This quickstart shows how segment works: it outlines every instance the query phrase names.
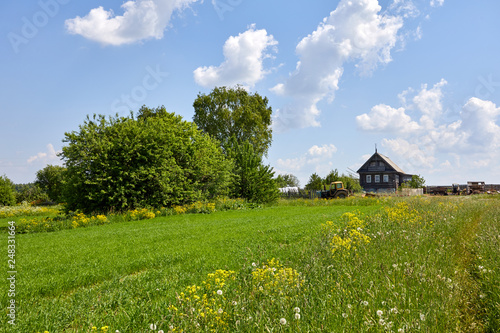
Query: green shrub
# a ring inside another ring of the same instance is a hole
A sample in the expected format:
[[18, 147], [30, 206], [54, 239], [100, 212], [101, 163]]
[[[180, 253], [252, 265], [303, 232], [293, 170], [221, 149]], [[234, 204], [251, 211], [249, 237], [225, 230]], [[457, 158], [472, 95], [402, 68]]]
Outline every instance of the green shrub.
[[14, 184], [4, 175], [5, 176], [0, 176], [0, 205], [3, 206], [11, 206], [16, 204], [16, 201]]
[[142, 107], [136, 120], [133, 116], [125, 117], [106, 117], [102, 115], [87, 118], [77, 131], [65, 134], [68, 145], [63, 148], [62, 156], [66, 164], [64, 199], [68, 210], [80, 210], [86, 213], [93, 212], [124, 211], [144, 207], [170, 207], [207, 199], [226, 194], [231, 164], [224, 156], [218, 144], [206, 134], [199, 131], [194, 123], [184, 121], [180, 116], [166, 112], [163, 107], [152, 110]]

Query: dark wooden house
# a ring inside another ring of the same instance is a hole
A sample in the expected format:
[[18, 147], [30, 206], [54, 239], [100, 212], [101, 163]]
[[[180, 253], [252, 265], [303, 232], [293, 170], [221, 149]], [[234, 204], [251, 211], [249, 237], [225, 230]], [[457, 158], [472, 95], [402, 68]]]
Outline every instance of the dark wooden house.
[[381, 193], [388, 192], [396, 192], [399, 186], [403, 183], [412, 180], [412, 174], [407, 174], [392, 161], [387, 157], [375, 151], [375, 152], [362, 166], [357, 172], [359, 174], [360, 184], [364, 191], [369, 192]]

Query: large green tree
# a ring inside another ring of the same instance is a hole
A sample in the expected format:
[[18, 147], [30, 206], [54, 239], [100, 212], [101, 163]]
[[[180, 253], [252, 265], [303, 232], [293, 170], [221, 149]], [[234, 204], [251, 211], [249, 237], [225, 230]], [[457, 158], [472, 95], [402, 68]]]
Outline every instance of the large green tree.
[[297, 177], [295, 175], [291, 174], [281, 174], [276, 177], [276, 182], [279, 188], [290, 187], [298, 187], [299, 185], [299, 181]]
[[418, 175], [412, 175], [412, 178], [406, 185], [411, 188], [424, 188], [425, 186], [426, 181], [425, 180], [422, 176]]
[[36, 174], [36, 179], [35, 183], [41, 190], [45, 191], [50, 199], [55, 202], [61, 202], [62, 198], [63, 185], [64, 179], [64, 175], [66, 168], [61, 166], [53, 165], [47, 165], [46, 167], [40, 170]]
[[184, 120], [179, 116], [167, 112], [163, 107], [152, 109], [142, 107], [136, 120], [132, 115], [125, 117], [106, 117], [102, 115], [88, 117], [76, 132], [66, 133], [63, 141], [67, 143], [61, 154], [67, 167], [65, 193], [65, 198], [69, 210], [79, 209], [85, 212], [129, 209], [148, 206], [158, 207], [182, 204], [226, 194], [232, 165], [223, 154], [217, 142], [197, 129], [195, 124]]
[[15, 205], [16, 203], [15, 190], [14, 185], [11, 180], [4, 175], [5, 176], [0, 176], [0, 206], [8, 206]]
[[308, 182], [305, 187], [306, 190], [319, 190], [322, 188], [323, 184], [323, 180], [318, 174], [314, 173], [310, 176], [310, 177]]
[[246, 199], [251, 202], [260, 203], [271, 203], [277, 200], [279, 196], [279, 190], [276, 182], [273, 178], [274, 174], [273, 168], [268, 165], [264, 165], [262, 161], [262, 157], [254, 151], [252, 146], [247, 140], [239, 144], [233, 142], [233, 148], [229, 153], [234, 162], [234, 179], [232, 187], [232, 196]]
[[[232, 148], [232, 142], [236, 142], [240, 144], [247, 140], [252, 145], [254, 152], [260, 155], [266, 155], [272, 141], [271, 116], [272, 110], [268, 103], [268, 99], [256, 93], [251, 94], [238, 85], [236, 88], [215, 87], [209, 95], [199, 93], [193, 105], [195, 113], [193, 119], [200, 129], [217, 139], [226, 153]], [[236, 141], [231, 140], [232, 136], [236, 138]]]

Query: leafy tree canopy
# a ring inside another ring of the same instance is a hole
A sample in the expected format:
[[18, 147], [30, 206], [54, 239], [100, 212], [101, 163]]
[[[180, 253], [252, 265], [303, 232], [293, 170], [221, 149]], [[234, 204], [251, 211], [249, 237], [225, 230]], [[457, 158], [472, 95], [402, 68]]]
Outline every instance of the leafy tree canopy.
[[235, 88], [217, 87], [208, 95], [199, 93], [193, 105], [195, 113], [193, 120], [201, 130], [210, 135], [219, 141], [225, 153], [234, 147], [231, 147], [232, 137], [234, 136], [238, 144], [247, 141], [251, 144], [255, 153], [259, 155], [266, 155], [272, 141], [271, 117], [272, 109], [268, 105], [268, 99], [257, 94], [250, 94], [239, 85]]
[[67, 167], [65, 192], [64, 196], [69, 210], [79, 209], [86, 212], [133, 209], [137, 207], [151, 206], [156, 207], [178, 205], [226, 194], [232, 165], [224, 156], [217, 142], [197, 129], [194, 123], [184, 121], [181, 117], [166, 111], [164, 107], [153, 109], [142, 107], [136, 119], [131, 115], [127, 117], [106, 117], [102, 115], [95, 115], [87, 118], [77, 131], [66, 133], [63, 141], [67, 143], [61, 154]]
[[25, 202], [38, 204], [39, 203], [46, 203], [51, 200], [45, 191], [40, 188], [41, 187], [34, 183], [30, 183], [26, 184], [15, 184], [16, 194], [16, 202], [19, 203]]
[[321, 189], [323, 184], [323, 180], [318, 174], [314, 173], [310, 176], [308, 183], [305, 187], [306, 190], [319, 190]]
[[418, 175], [413, 175], [411, 181], [409, 181], [406, 185], [411, 188], [421, 188], [425, 187], [425, 180], [422, 176]]
[[47, 165], [46, 167], [40, 170], [36, 174], [36, 179], [35, 183], [41, 190], [46, 192], [49, 199], [55, 202], [61, 202], [62, 199], [64, 175], [66, 168], [61, 166], [53, 165]]
[[5, 176], [0, 176], [0, 206], [11, 206], [16, 204], [15, 190], [14, 185], [11, 180], [4, 175]]
[[362, 189], [359, 183], [359, 180], [352, 177], [344, 175], [345, 174], [340, 175], [337, 169], [330, 171], [325, 178], [321, 178], [318, 174], [314, 173], [310, 176], [309, 181], [305, 188], [307, 190], [321, 190], [324, 185], [329, 185], [333, 182], [338, 181], [342, 181], [345, 188], [354, 192], [361, 192]]
[[234, 180], [232, 188], [232, 195], [235, 197], [244, 198], [251, 202], [260, 203], [271, 203], [277, 200], [279, 196], [279, 191], [275, 179], [273, 179], [274, 173], [272, 167], [263, 164], [261, 156], [253, 151], [252, 145], [247, 140], [239, 144], [235, 142], [235, 138], [233, 136], [232, 149], [229, 153], [234, 162]]
[[299, 185], [299, 181], [297, 177], [295, 175], [291, 174], [287, 174], [281, 175], [281, 174], [276, 177], [276, 182], [279, 188], [290, 187], [298, 187]]

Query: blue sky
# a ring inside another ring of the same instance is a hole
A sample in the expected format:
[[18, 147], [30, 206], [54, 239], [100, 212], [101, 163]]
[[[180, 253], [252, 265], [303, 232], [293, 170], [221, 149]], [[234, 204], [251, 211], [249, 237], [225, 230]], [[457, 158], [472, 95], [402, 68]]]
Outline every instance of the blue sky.
[[249, 90], [268, 97], [273, 110], [273, 143], [266, 161], [279, 173], [293, 173], [305, 185], [313, 171], [324, 177], [333, 168], [344, 174], [348, 169], [357, 170], [373, 152], [376, 143], [379, 152], [389, 157], [406, 172], [423, 176], [429, 185], [460, 183], [472, 180], [500, 183], [500, 47], [498, 40], [500, 30], [500, 2], [492, 0], [464, 1], [434, 0], [353, 0], [307, 2], [244, 0], [139, 0], [124, 2], [106, 1], [41, 0], [37, 1], [3, 1], [0, 5], [0, 67], [1, 130], [0, 135], [0, 172], [16, 183], [34, 182], [36, 172], [48, 164], [62, 164], [56, 154], [63, 146], [64, 133], [76, 130], [88, 114], [124, 115], [144, 104], [150, 107], [163, 106], [190, 121], [193, 115], [192, 103], [199, 92], [209, 93], [214, 86], [241, 84]]

